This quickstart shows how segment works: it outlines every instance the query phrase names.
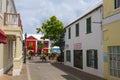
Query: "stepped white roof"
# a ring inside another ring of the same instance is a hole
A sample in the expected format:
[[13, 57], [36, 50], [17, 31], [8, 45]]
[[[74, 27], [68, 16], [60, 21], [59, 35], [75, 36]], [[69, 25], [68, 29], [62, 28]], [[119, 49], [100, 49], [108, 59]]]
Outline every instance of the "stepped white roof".
[[[27, 34], [27, 37], [32, 36], [38, 40], [44, 40], [40, 38], [44, 35], [40, 34]], [[23, 41], [25, 38], [23, 33], [23, 35]], [[49, 41], [49, 39], [44, 39], [47, 40]]]

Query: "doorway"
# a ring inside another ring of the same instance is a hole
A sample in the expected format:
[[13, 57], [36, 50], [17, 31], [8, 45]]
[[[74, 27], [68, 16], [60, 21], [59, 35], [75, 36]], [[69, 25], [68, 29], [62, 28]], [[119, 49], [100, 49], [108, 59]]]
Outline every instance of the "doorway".
[[76, 67], [82, 69], [83, 69], [83, 54], [82, 56], [83, 51], [81, 50], [74, 50], [74, 67]]

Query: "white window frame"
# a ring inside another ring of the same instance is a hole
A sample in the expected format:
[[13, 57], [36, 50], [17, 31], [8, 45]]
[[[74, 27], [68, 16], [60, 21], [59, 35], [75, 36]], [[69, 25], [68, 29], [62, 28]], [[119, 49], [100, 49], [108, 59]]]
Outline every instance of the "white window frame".
[[109, 65], [110, 75], [116, 77], [120, 78], [120, 46], [113, 46], [109, 47], [109, 54], [110, 52], [109, 57]]
[[[86, 61], [87, 64], [87, 67], [89, 67], [93, 68], [98, 69], [98, 55], [97, 50], [93, 49], [89, 49], [91, 50], [87, 50], [87, 55], [86, 53], [87, 58], [86, 56], [87, 60], [86, 59], [87, 63]], [[95, 52], [96, 50], [96, 54]], [[96, 55], [96, 56], [95, 57], [95, 55]], [[96, 65], [96, 63], [97, 63], [97, 64]]]

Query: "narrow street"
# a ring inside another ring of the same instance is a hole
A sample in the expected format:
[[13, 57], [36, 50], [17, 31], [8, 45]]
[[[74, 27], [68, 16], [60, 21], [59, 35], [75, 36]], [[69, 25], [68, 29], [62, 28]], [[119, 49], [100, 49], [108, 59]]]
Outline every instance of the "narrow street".
[[23, 64], [23, 66], [21, 74], [18, 76], [10, 76], [12, 75], [11, 71], [9, 74], [9, 72], [1, 77], [0, 76], [0, 80], [105, 80], [101, 78], [90, 74], [84, 72], [79, 70], [65, 65], [61, 63], [55, 62], [46, 61], [48, 62], [42, 62], [41, 59], [40, 61], [38, 57], [33, 57], [35, 58], [31, 60], [27, 60], [27, 63], [25, 64]]
[[76, 77], [71, 74], [69, 74], [61, 70], [54, 66], [50, 63], [48, 62], [37, 61], [33, 61], [29, 63], [28, 62], [29, 71], [28, 75], [29, 73], [30, 77], [29, 79], [34, 80], [82, 80]]
[[87, 73], [82, 72], [78, 70], [64, 65], [60, 63], [53, 63], [47, 62], [43, 62], [38, 59], [32, 59], [34, 60], [28, 61], [27, 69], [28, 67], [28, 80], [104, 80], [102, 79], [101, 79], [95, 76], [87, 74]]

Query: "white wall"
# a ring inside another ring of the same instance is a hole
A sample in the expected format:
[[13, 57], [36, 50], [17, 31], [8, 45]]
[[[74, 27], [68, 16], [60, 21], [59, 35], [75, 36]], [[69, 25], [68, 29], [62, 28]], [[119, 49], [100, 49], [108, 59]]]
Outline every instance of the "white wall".
[[[65, 58], [64, 57], [65, 62], [64, 63], [65, 65], [74, 66], [73, 63], [74, 65], [73, 61], [74, 63], [73, 59], [74, 61], [73, 56], [74, 58], [73, 53], [74, 55], [73, 50], [74, 50], [73, 48], [75, 47], [73, 47], [75, 43], [80, 43], [82, 44], [81, 49], [82, 51], [83, 49], [83, 71], [88, 72], [88, 73], [102, 77], [103, 77], [103, 58], [102, 43], [102, 35], [101, 24], [99, 23], [91, 23], [92, 27], [91, 29], [92, 33], [88, 34], [86, 34], [86, 19], [89, 17], [91, 17], [91, 21], [94, 22], [101, 22], [102, 18], [101, 8], [97, 9], [99, 10], [96, 10], [90, 14], [89, 14], [75, 23], [71, 25], [67, 28], [66, 27], [65, 41], [65, 45], [70, 45], [66, 48], [65, 49], [65, 56], [64, 54]], [[86, 50], [88, 50], [89, 49], [97, 49], [98, 51], [98, 69], [91, 68], [86, 66]], [[66, 62], [66, 50], [71, 50], [71, 62]], [[78, 22], [79, 24], [79, 37], [75, 37], [75, 26]], [[68, 39], [68, 28], [71, 27], [71, 39]]]

